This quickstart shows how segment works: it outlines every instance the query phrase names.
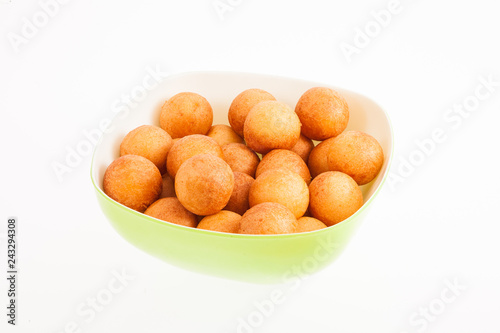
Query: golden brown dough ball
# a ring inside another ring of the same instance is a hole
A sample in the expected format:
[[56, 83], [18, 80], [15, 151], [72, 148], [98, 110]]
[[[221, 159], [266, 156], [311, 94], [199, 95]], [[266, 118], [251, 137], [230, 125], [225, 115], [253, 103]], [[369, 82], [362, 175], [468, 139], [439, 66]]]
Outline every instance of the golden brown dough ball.
[[114, 200], [132, 209], [142, 212], [158, 198], [162, 190], [162, 177], [157, 167], [149, 160], [141, 156], [135, 155], [124, 155], [113, 161], [107, 168], [104, 176], [103, 187], [105, 193]]
[[359, 185], [363, 185], [372, 181], [377, 175], [381, 169], [384, 161], [384, 156], [382, 148], [377, 140], [368, 134], [358, 131], [348, 131], [341, 134], [332, 141], [328, 154], [328, 166], [331, 171], [339, 171], [347, 174], [353, 178]]
[[238, 172], [234, 172], [234, 186], [233, 191], [229, 200], [227, 204], [224, 208], [224, 210], [228, 210], [237, 213], [241, 215], [245, 213], [249, 208], [249, 194], [251, 186], [254, 182], [254, 178], [245, 173]]
[[221, 147], [213, 139], [203, 135], [196, 134], [184, 137], [175, 143], [169, 151], [166, 164], [169, 175], [175, 180], [176, 175], [179, 168], [185, 161], [194, 156], [200, 154], [210, 154], [222, 158], [224, 157]]
[[309, 170], [307, 166], [301, 157], [295, 153], [289, 150], [281, 149], [275, 149], [265, 155], [257, 167], [256, 173], [256, 177], [258, 177], [264, 172], [273, 169], [285, 169], [299, 174], [309, 186], [311, 180], [311, 176]]
[[332, 143], [335, 138], [331, 138], [321, 142], [316, 146], [314, 147], [309, 156], [308, 165], [312, 178], [314, 178], [320, 174], [324, 172], [329, 171], [328, 160], [328, 154]]
[[307, 232], [323, 229], [328, 227], [324, 224], [324, 223], [317, 219], [312, 217], [302, 217], [297, 220], [297, 225], [295, 231], [296, 233]]
[[239, 233], [244, 234], [284, 234], [293, 233], [295, 229], [297, 221], [292, 212], [287, 208], [281, 204], [270, 202], [266, 202], [257, 205], [249, 209], [242, 217], [240, 221], [240, 226]]
[[308, 159], [311, 152], [314, 147], [314, 144], [312, 140], [308, 138], [301, 134], [295, 146], [290, 149], [292, 151], [299, 155], [302, 158], [306, 164], [308, 163]]
[[255, 172], [260, 161], [258, 155], [252, 150], [245, 145], [240, 143], [233, 143], [222, 146], [223, 156], [224, 154], [224, 160], [230, 165], [231, 169], [235, 172], [240, 172], [245, 173], [253, 177], [255, 176]]
[[229, 109], [228, 114], [228, 119], [231, 126], [238, 135], [242, 137], [244, 133], [244, 124], [247, 116], [251, 109], [257, 104], [263, 101], [276, 100], [271, 94], [263, 90], [259, 89], [248, 89], [239, 94], [233, 101]]
[[216, 231], [230, 233], [238, 233], [240, 225], [241, 215], [238, 214], [231, 211], [223, 210], [215, 214], [207, 216], [202, 219], [198, 225], [198, 229], [202, 229]]
[[225, 207], [231, 196], [234, 184], [234, 176], [232, 171], [228, 164], [222, 159], [213, 155], [207, 154], [201, 154], [193, 157], [184, 162], [179, 169], [175, 181], [175, 191], [179, 200], [185, 208], [197, 215], [211, 215], [217, 213]]
[[183, 92], [175, 95], [165, 102], [161, 109], [160, 120], [160, 124], [161, 128], [168, 132], [172, 138], [181, 138], [188, 135], [195, 134], [206, 134], [212, 126], [213, 116], [212, 108], [207, 100], [202, 96], [198, 94], [190, 92]]
[[145, 211], [145, 214], [168, 222], [194, 228], [196, 227], [198, 223], [196, 215], [195, 215], [184, 208], [177, 198], [169, 197], [167, 198], [163, 198], [156, 201]]
[[338, 223], [346, 219], [355, 213], [363, 204], [363, 198], [361, 190], [355, 181], [349, 175], [335, 171], [327, 171], [314, 178], [309, 187], [310, 195], [310, 203], [309, 210], [313, 217], [317, 218], [328, 226]]
[[163, 175], [166, 171], [166, 161], [168, 152], [172, 145], [172, 138], [168, 133], [159, 127], [148, 125], [143, 125], [129, 132], [124, 138], [120, 146], [120, 156], [132, 154], [142, 156], [153, 162]]
[[249, 198], [250, 208], [264, 202], [274, 202], [282, 204], [292, 212], [297, 219], [303, 216], [309, 205], [309, 191], [307, 185], [300, 175], [294, 172], [284, 169], [272, 169], [260, 174], [256, 179], [250, 189]]
[[320, 87], [316, 87], [308, 90], [301, 96], [296, 106], [295, 111], [299, 117], [302, 124], [302, 132], [305, 136], [314, 140], [324, 140], [338, 135], [343, 132], [347, 126], [349, 119], [349, 110], [348, 105], [344, 98], [337, 92], [329, 88]]
[[244, 138], [249, 148], [259, 153], [264, 154], [274, 149], [282, 148], [283, 149], [289, 149], [293, 148], [299, 139], [301, 124], [298, 116], [290, 107], [283, 103], [275, 101], [264, 101], [254, 106], [248, 114], [244, 126]]
[[169, 173], [166, 173], [162, 176], [163, 180], [163, 187], [162, 191], [160, 195], [160, 198], [172, 197], [176, 197], [174, 185], [174, 183], [172, 179], [168, 174]]
[[212, 126], [207, 135], [215, 140], [221, 147], [227, 144], [234, 143], [244, 143], [243, 138], [238, 135], [231, 127], [227, 125], [220, 124]]

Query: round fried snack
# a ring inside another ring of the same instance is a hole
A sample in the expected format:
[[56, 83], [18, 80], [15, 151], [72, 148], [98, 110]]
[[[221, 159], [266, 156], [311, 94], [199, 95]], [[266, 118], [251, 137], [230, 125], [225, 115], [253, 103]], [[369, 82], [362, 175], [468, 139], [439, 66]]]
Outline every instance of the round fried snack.
[[292, 151], [299, 155], [302, 158], [306, 164], [308, 163], [308, 159], [311, 152], [314, 147], [314, 144], [312, 140], [308, 138], [301, 134], [295, 146], [290, 149]]
[[201, 154], [193, 157], [184, 162], [179, 169], [175, 181], [175, 191], [179, 200], [185, 208], [195, 214], [204, 216], [215, 214], [224, 208], [230, 199], [234, 185], [234, 176], [232, 171], [228, 164], [221, 158], [208, 154]]
[[157, 200], [162, 190], [162, 177], [157, 167], [149, 160], [141, 156], [135, 155], [124, 155], [115, 160], [108, 166], [104, 175], [103, 188], [105, 193], [114, 200], [130, 208], [140, 212], [144, 212], [148, 206]]
[[255, 180], [252, 177], [245, 173], [238, 172], [234, 172], [234, 186], [233, 191], [229, 200], [227, 204], [223, 209], [234, 212], [241, 215], [245, 213], [250, 207], [249, 202], [249, 194], [251, 186]]
[[153, 162], [163, 175], [166, 171], [166, 161], [168, 152], [172, 145], [172, 137], [165, 131], [158, 127], [150, 125], [143, 125], [133, 130], [126, 135], [122, 141], [120, 147], [120, 156], [132, 154], [142, 156]]
[[275, 101], [264, 101], [254, 106], [248, 114], [244, 126], [244, 138], [249, 148], [261, 154], [265, 154], [274, 149], [282, 148], [283, 149], [289, 149], [293, 148], [299, 139], [301, 124], [298, 116], [290, 107], [283, 103]]
[[162, 191], [160, 195], [160, 198], [172, 197], [176, 197], [174, 183], [172, 179], [168, 174], [169, 173], [166, 173], [162, 176], [163, 180], [163, 187]]
[[322, 229], [327, 227], [324, 223], [317, 219], [312, 217], [302, 217], [297, 220], [297, 225], [295, 229], [295, 233], [308, 232]]
[[301, 96], [296, 106], [295, 110], [302, 124], [302, 134], [311, 139], [316, 140], [324, 140], [338, 135], [343, 132], [347, 126], [349, 119], [349, 110], [348, 105], [344, 98], [337, 92], [329, 88], [320, 87], [316, 87], [308, 90]]
[[242, 137], [244, 133], [244, 124], [247, 116], [251, 109], [257, 104], [263, 101], [276, 100], [271, 94], [263, 90], [259, 89], [248, 89], [239, 94], [233, 101], [229, 109], [228, 114], [228, 119], [230, 124], [233, 129], [238, 135]]
[[249, 196], [250, 208], [264, 202], [274, 202], [282, 204], [292, 212], [296, 218], [302, 217], [308, 208], [309, 202], [309, 193], [308, 186], [299, 174], [285, 169], [271, 169], [259, 175], [251, 186]]
[[212, 108], [207, 100], [202, 96], [198, 94], [190, 92], [183, 92], [175, 95], [165, 102], [161, 109], [160, 120], [160, 124], [161, 128], [168, 132], [172, 138], [179, 138], [193, 134], [206, 134], [212, 126], [213, 116]]
[[265, 155], [257, 167], [256, 173], [256, 178], [260, 176], [264, 172], [273, 169], [285, 169], [299, 174], [309, 186], [311, 180], [311, 176], [309, 170], [307, 166], [301, 157], [295, 153], [289, 150], [281, 149], [275, 149]]
[[185, 161], [194, 156], [200, 154], [211, 154], [220, 158], [224, 157], [221, 147], [213, 139], [203, 135], [196, 134], [194, 135], [190, 135], [182, 138], [173, 145], [168, 154], [166, 165], [168, 173], [174, 180], [180, 167]]
[[216, 231], [230, 233], [238, 233], [240, 225], [241, 215], [238, 214], [231, 211], [223, 210], [215, 214], [207, 216], [202, 219], [198, 225], [198, 229], [202, 229]]
[[320, 174], [324, 172], [329, 171], [328, 160], [328, 154], [332, 143], [335, 138], [331, 138], [321, 142], [316, 146], [314, 147], [309, 156], [308, 162], [308, 166], [312, 177], [314, 178]]
[[210, 130], [208, 131], [207, 136], [212, 138], [221, 146], [232, 143], [244, 143], [243, 138], [238, 135], [231, 127], [227, 125], [220, 124], [212, 126]]
[[331, 171], [339, 171], [347, 174], [353, 178], [359, 185], [363, 185], [372, 181], [378, 174], [382, 167], [384, 160], [384, 156], [382, 148], [377, 140], [371, 136], [365, 133], [357, 131], [348, 131], [341, 134], [334, 139], [331, 144], [328, 153], [328, 166]]
[[222, 151], [224, 156], [224, 160], [230, 165], [231, 169], [235, 172], [240, 172], [245, 173], [253, 177], [255, 176], [255, 172], [260, 161], [258, 155], [252, 150], [245, 145], [240, 143], [232, 143], [222, 146]]
[[297, 221], [294, 215], [284, 206], [278, 203], [270, 202], [266, 202], [257, 205], [249, 209], [242, 217], [240, 221], [240, 226], [239, 233], [244, 234], [284, 234], [293, 233], [295, 229]]
[[144, 214], [172, 223], [195, 228], [198, 223], [196, 215], [192, 213], [185, 209], [177, 198], [170, 197], [168, 198], [163, 198], [156, 201], [149, 207], [147, 209]]
[[310, 203], [309, 210], [312, 216], [318, 219], [328, 226], [338, 223], [346, 219], [355, 213], [363, 204], [363, 198], [361, 190], [355, 181], [349, 175], [336, 171], [327, 171], [314, 178], [309, 187], [310, 195]]

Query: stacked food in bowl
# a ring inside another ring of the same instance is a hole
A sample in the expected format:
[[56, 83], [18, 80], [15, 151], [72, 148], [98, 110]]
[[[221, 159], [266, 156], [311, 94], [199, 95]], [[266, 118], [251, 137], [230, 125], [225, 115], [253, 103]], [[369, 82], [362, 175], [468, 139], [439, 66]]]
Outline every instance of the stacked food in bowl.
[[177, 93], [162, 105], [158, 127], [146, 123], [128, 133], [120, 143], [120, 156], [107, 167], [103, 182], [104, 192], [114, 200], [130, 208], [164, 221], [190, 227], [221, 232], [259, 235], [308, 232], [329, 227], [346, 219], [357, 211], [364, 203], [360, 186], [371, 182], [378, 174], [384, 163], [384, 153], [376, 138], [360, 131], [345, 131], [349, 121], [349, 107], [342, 95], [330, 88], [314, 87], [304, 92], [297, 102], [294, 110], [291, 106], [276, 100], [271, 93], [260, 89], [247, 89], [235, 97], [228, 110], [229, 125], [213, 124], [213, 111], [209, 102], [201, 95], [191, 92]]

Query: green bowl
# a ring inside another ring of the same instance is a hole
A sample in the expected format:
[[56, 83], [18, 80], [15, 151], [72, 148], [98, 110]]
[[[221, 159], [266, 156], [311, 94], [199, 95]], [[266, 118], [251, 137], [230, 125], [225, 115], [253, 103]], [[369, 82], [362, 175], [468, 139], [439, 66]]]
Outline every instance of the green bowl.
[[[119, 234], [136, 247], [173, 265], [189, 270], [225, 278], [256, 283], [279, 283], [317, 272], [335, 260], [343, 250], [362, 221], [387, 177], [393, 149], [393, 136], [389, 118], [382, 108], [365, 96], [327, 84], [274, 76], [245, 73], [223, 72], [193, 72], [169, 76], [148, 92], [146, 97], [132, 110], [118, 113], [95, 148], [91, 168], [91, 177], [101, 209]], [[374, 181], [361, 187], [366, 202], [356, 213], [346, 220], [328, 228], [307, 233], [278, 235], [246, 235], [222, 233], [185, 227], [147, 216], [114, 201], [103, 192], [102, 180], [107, 166], [119, 156], [119, 146], [124, 136], [133, 129], [144, 124], [159, 125], [160, 108], [164, 101], [179, 92], [188, 91], [196, 92], [207, 98], [214, 110], [214, 124], [227, 124], [227, 112], [233, 98], [244, 90], [251, 88], [264, 89], [293, 108], [301, 95], [310, 88], [317, 86], [330, 87], [342, 93], [350, 106], [350, 119], [348, 129], [364, 131], [372, 135], [380, 142], [385, 154], [385, 161], [380, 173]]]

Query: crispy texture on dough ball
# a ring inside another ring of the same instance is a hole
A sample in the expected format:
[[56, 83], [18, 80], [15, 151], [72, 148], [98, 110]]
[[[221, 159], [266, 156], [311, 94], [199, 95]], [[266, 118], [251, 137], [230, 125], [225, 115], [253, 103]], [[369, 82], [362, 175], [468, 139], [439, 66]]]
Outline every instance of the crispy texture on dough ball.
[[285, 169], [272, 169], [260, 174], [250, 188], [249, 199], [250, 207], [265, 202], [274, 202], [282, 204], [292, 212], [296, 218], [302, 217], [308, 208], [309, 202], [309, 193], [308, 186], [299, 174]]
[[158, 127], [150, 125], [143, 125], [129, 132], [122, 141], [120, 147], [120, 156], [132, 154], [142, 156], [153, 162], [163, 175], [166, 171], [166, 161], [168, 152], [172, 145], [172, 137], [165, 131]]
[[176, 197], [174, 183], [172, 179], [168, 174], [169, 173], [165, 173], [162, 177], [163, 181], [163, 187], [162, 191], [160, 195], [160, 198], [172, 197]]
[[287, 208], [281, 204], [270, 202], [266, 202], [257, 205], [251, 208], [241, 217], [239, 234], [284, 234], [293, 233], [295, 229], [297, 221], [292, 212]]
[[141, 156], [135, 155], [124, 155], [113, 161], [107, 168], [104, 176], [103, 187], [105, 193], [114, 200], [132, 209], [142, 212], [158, 198], [162, 190], [162, 177], [157, 167], [149, 160]]
[[324, 223], [317, 219], [312, 217], [302, 217], [297, 220], [297, 225], [295, 231], [295, 233], [308, 232], [322, 229], [327, 227]]
[[320, 174], [324, 172], [329, 171], [328, 160], [328, 153], [332, 143], [335, 138], [331, 138], [321, 142], [313, 148], [309, 156], [308, 165], [312, 178], [314, 178]]
[[162, 107], [160, 117], [160, 124], [161, 128], [168, 132], [172, 138], [179, 138], [193, 134], [206, 134], [212, 126], [213, 116], [212, 108], [208, 101], [201, 95], [191, 92], [183, 92], [175, 95], [166, 101]]
[[211, 154], [220, 158], [224, 157], [221, 147], [213, 139], [203, 135], [196, 134], [184, 137], [175, 143], [170, 150], [168, 155], [166, 164], [169, 175], [174, 179], [180, 167], [185, 161], [194, 156], [200, 154]]
[[241, 215], [245, 213], [250, 207], [249, 204], [249, 194], [250, 188], [254, 181], [256, 181], [252, 177], [245, 173], [238, 172], [234, 172], [234, 186], [233, 191], [229, 200], [227, 204], [224, 208], [226, 210], [232, 211]]
[[308, 138], [301, 134], [295, 146], [290, 149], [292, 151], [296, 153], [303, 159], [306, 164], [308, 163], [308, 159], [311, 152], [314, 147], [314, 144], [312, 140]]
[[227, 125], [220, 124], [212, 126], [210, 130], [208, 131], [207, 136], [212, 138], [221, 146], [232, 143], [244, 143], [243, 138], [238, 135], [231, 127]]
[[346, 100], [337, 92], [330, 88], [316, 87], [308, 90], [301, 96], [296, 106], [295, 111], [299, 117], [302, 124], [302, 134], [311, 139], [316, 140], [325, 140], [329, 138], [334, 137], [342, 133], [347, 126], [349, 119], [349, 109]]
[[338, 223], [346, 219], [355, 213], [363, 204], [363, 198], [362, 193], [357, 183], [349, 175], [336, 171], [327, 171], [314, 178], [309, 187], [310, 195], [310, 203], [309, 210], [312, 216], [320, 220], [328, 226]]
[[328, 153], [328, 166], [331, 171], [339, 171], [347, 174], [353, 178], [359, 185], [363, 185], [372, 181], [378, 174], [381, 169], [384, 162], [384, 156], [382, 148], [377, 140], [368, 134], [358, 131], [348, 131], [341, 134], [332, 141]]
[[263, 90], [259, 89], [248, 89], [239, 94], [232, 102], [228, 112], [228, 119], [231, 126], [238, 135], [242, 137], [244, 133], [244, 124], [247, 116], [251, 109], [257, 104], [263, 101], [276, 100], [271, 94]]
[[215, 214], [224, 208], [230, 199], [234, 185], [234, 176], [232, 171], [228, 164], [221, 158], [208, 154], [201, 154], [193, 157], [184, 162], [179, 169], [175, 181], [175, 191], [179, 200], [185, 208], [195, 214], [204, 216]]
[[299, 139], [301, 124], [298, 116], [289, 106], [283, 103], [275, 101], [264, 101], [254, 106], [248, 114], [244, 126], [244, 138], [248, 147], [261, 154], [265, 154], [274, 149], [282, 148], [283, 149], [289, 149], [293, 148]]
[[230, 233], [238, 233], [240, 225], [241, 215], [231, 211], [223, 210], [215, 214], [207, 216], [202, 219], [198, 225], [198, 229], [202, 229], [216, 231]]
[[223, 156], [224, 154], [224, 160], [230, 165], [231, 169], [235, 172], [242, 172], [247, 174], [254, 178], [255, 172], [260, 161], [259, 157], [256, 153], [245, 145], [240, 143], [233, 143], [222, 146]]
[[297, 173], [303, 178], [308, 186], [311, 180], [311, 176], [309, 170], [307, 166], [300, 156], [293, 152], [289, 150], [281, 149], [276, 149], [272, 151], [265, 155], [257, 167], [256, 173], [256, 177], [257, 177], [264, 172], [273, 169], [284, 169], [292, 171]]
[[147, 215], [172, 223], [195, 228], [198, 222], [196, 215], [192, 213], [185, 209], [177, 198], [170, 197], [168, 198], [163, 198], [156, 201], [144, 212]]

